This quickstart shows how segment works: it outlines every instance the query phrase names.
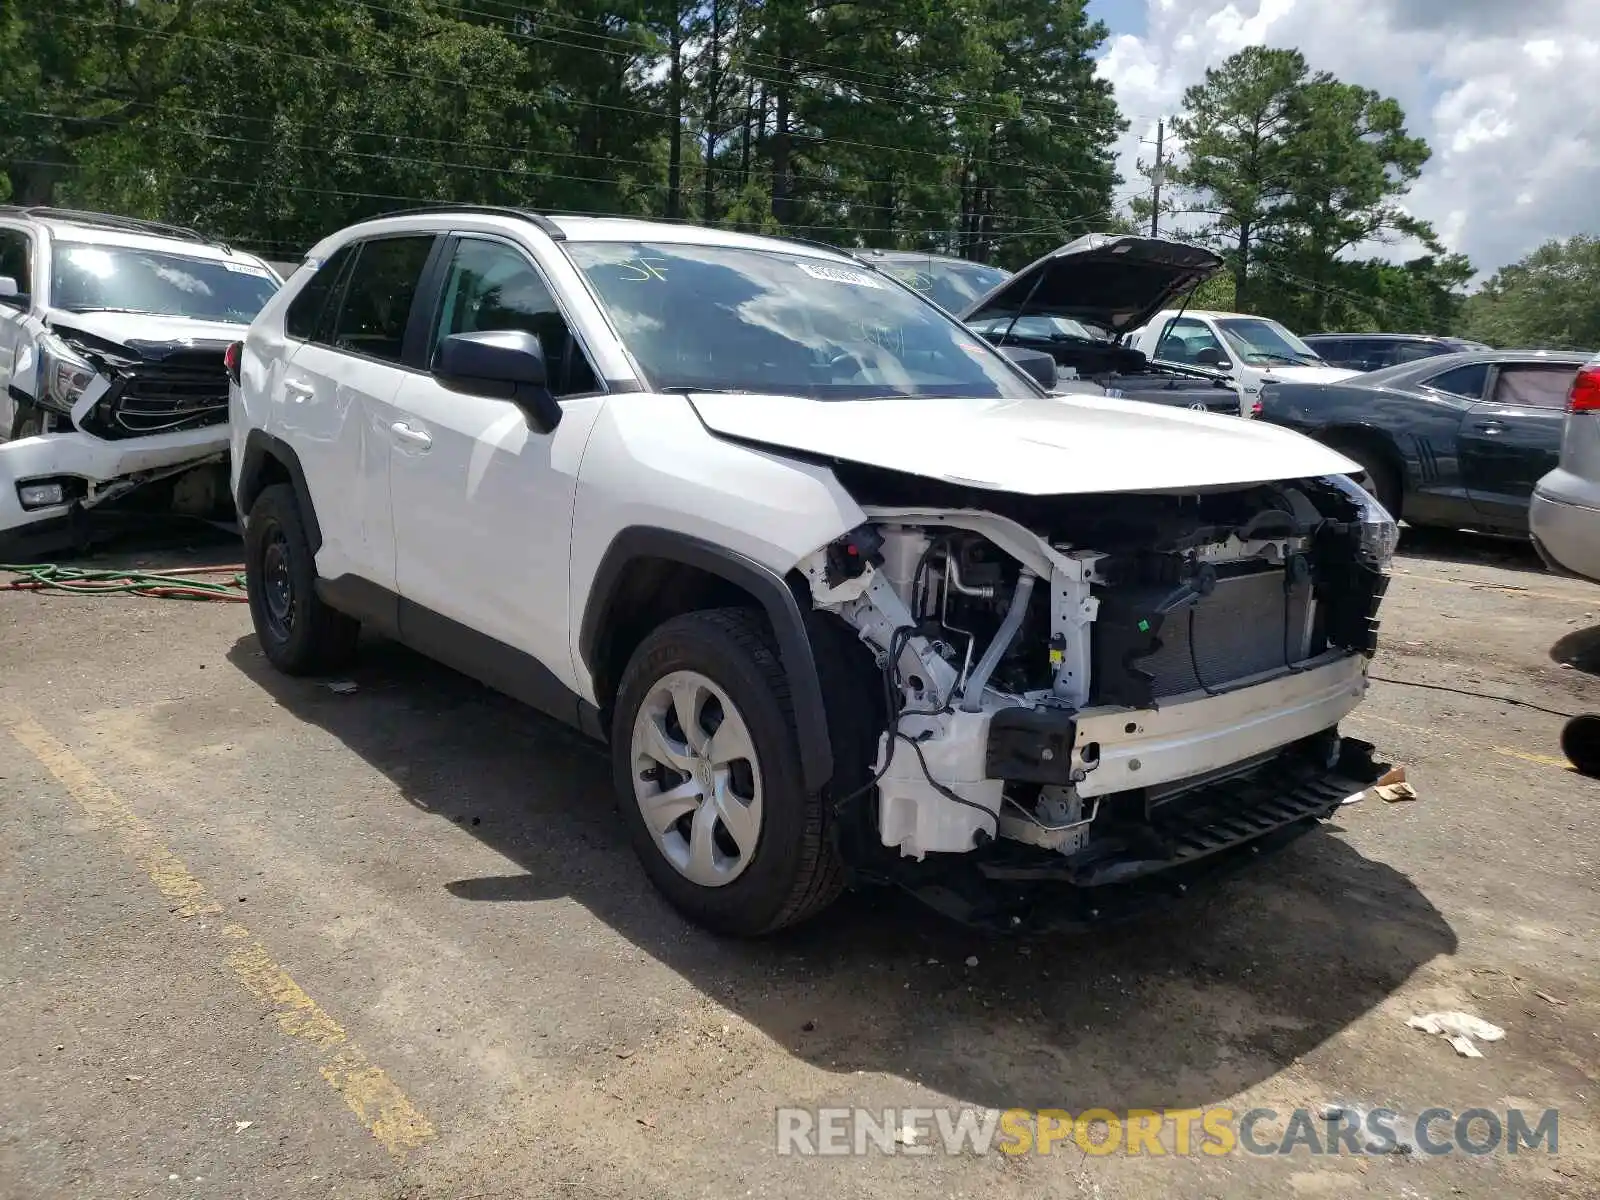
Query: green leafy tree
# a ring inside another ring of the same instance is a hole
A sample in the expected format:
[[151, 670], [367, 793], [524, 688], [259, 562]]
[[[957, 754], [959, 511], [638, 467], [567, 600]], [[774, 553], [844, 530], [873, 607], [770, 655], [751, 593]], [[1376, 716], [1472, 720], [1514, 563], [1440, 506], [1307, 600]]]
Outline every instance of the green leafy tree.
[[[1250, 47], [1229, 58], [1184, 95], [1184, 113], [1172, 125], [1183, 152], [1171, 175], [1174, 212], [1204, 216], [1203, 238], [1226, 249], [1238, 307], [1271, 315], [1304, 330], [1367, 324], [1367, 313], [1385, 314], [1378, 323], [1404, 330], [1452, 320], [1453, 301], [1444, 298], [1472, 273], [1462, 259], [1444, 255], [1430, 226], [1409, 215], [1399, 202], [1430, 155], [1426, 142], [1406, 133], [1404, 113], [1396, 102], [1311, 69], [1299, 51]], [[1353, 250], [1404, 238], [1418, 239], [1430, 253], [1405, 267], [1346, 258]]]
[[1600, 236], [1581, 234], [1562, 241], [1549, 241], [1520, 261], [1498, 271], [1480, 291], [1466, 300], [1459, 330], [1467, 336], [1498, 346], [1600, 351]]
[[1108, 85], [1095, 75], [1092, 57], [1106, 31], [1074, 0], [278, 0], [63, 0], [0, 6], [0, 186], [22, 203], [65, 203], [190, 223], [249, 248], [288, 258], [342, 224], [397, 208], [450, 201], [523, 205], [557, 210], [681, 217], [855, 245], [914, 246], [1016, 263], [1107, 218], [1116, 181], [1110, 147], [1122, 125]]
[[[1242, 308], [1250, 305], [1251, 270], [1259, 242], [1279, 236], [1290, 219], [1289, 205], [1294, 196], [1290, 146], [1302, 118], [1299, 101], [1308, 77], [1308, 66], [1298, 51], [1248, 47], [1206, 73], [1203, 82], [1185, 91], [1183, 115], [1172, 121], [1172, 132], [1184, 149], [1183, 157], [1168, 172], [1170, 212], [1205, 216], [1205, 237], [1228, 246], [1237, 302]], [[1144, 202], [1135, 205], [1138, 215], [1149, 214]]]

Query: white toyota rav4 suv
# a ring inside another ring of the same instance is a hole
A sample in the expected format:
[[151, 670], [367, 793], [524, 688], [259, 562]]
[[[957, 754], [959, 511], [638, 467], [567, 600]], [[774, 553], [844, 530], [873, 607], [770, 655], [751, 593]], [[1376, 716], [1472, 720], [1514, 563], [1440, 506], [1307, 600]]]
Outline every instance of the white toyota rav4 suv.
[[51, 208], [0, 206], [0, 541], [32, 551], [70, 525], [74, 515], [159, 479], [192, 473], [200, 464], [215, 463], [215, 483], [196, 475], [214, 500], [225, 501], [221, 463], [228, 445], [228, 379], [223, 356], [282, 282], [264, 262], [183, 228], [123, 217]]
[[951, 317], [890, 277], [827, 248], [678, 225], [465, 208], [391, 215], [326, 238], [249, 328], [231, 422], [235, 497], [244, 522], [251, 613], [267, 658], [287, 673], [323, 672], [352, 654], [361, 625], [413, 647], [609, 742], [622, 818], [651, 879], [686, 914], [724, 932], [760, 934], [817, 913], [848, 883], [893, 882], [968, 920], [1011, 926], [1047, 911], [1053, 923], [1102, 919], [1316, 824], [1364, 781], [1372, 748], [1338, 738], [1337, 722], [1362, 699], [1395, 528], [1336, 453], [1291, 432], [1225, 417], [1098, 397], [1054, 398]]

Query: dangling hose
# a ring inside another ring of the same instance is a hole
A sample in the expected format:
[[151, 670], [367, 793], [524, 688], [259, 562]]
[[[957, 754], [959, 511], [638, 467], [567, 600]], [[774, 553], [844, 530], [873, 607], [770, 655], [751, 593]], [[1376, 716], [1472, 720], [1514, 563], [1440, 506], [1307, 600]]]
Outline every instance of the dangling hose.
[[[130, 594], [150, 597], [229, 602], [247, 602], [243, 565], [200, 567], [158, 571], [135, 571], [65, 567], [53, 564], [0, 564], [0, 571], [17, 577], [0, 584], [0, 591], [47, 591], [77, 594]], [[231, 576], [225, 581], [191, 577], [208, 575]]]

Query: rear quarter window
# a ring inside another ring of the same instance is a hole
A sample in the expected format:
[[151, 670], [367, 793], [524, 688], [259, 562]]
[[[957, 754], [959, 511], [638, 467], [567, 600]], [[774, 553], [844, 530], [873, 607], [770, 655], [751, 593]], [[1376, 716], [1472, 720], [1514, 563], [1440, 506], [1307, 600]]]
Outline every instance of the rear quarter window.
[[319, 335], [329, 303], [338, 283], [354, 252], [352, 245], [340, 249], [318, 266], [314, 273], [291, 302], [285, 316], [285, 330], [288, 336], [300, 340], [326, 340], [326, 334]]
[[1478, 363], [1460, 366], [1423, 380], [1424, 385], [1432, 390], [1472, 400], [1478, 400], [1482, 398], [1488, 377], [1489, 364]]

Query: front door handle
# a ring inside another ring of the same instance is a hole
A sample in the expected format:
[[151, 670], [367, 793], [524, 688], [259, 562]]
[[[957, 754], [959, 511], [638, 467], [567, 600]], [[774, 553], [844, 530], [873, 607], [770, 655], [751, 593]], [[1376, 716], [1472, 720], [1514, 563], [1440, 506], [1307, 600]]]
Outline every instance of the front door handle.
[[1475, 429], [1485, 434], [1494, 435], [1502, 433], [1506, 431], [1507, 427], [1502, 421], [1490, 420], [1476, 424]]
[[315, 392], [314, 387], [310, 384], [294, 380], [286, 380], [283, 385], [286, 393], [298, 401], [303, 401], [312, 397]]
[[421, 450], [426, 450], [430, 448], [432, 443], [431, 436], [425, 432], [413, 428], [405, 422], [395, 422], [390, 427], [391, 433], [400, 441]]

